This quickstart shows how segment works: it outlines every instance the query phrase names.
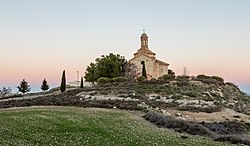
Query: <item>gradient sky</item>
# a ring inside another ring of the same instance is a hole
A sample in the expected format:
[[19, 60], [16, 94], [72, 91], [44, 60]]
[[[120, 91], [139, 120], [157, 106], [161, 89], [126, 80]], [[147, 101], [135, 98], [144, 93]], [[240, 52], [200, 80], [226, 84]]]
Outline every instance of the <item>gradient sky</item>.
[[72, 81], [76, 80], [76, 71], [83, 75], [88, 64], [103, 54], [107, 54], [111, 52], [120, 54], [130, 59], [140, 46], [140, 42], [139, 38], [144, 28], [149, 37], [149, 46], [152, 51], [156, 53], [157, 58], [169, 63], [171, 68], [178, 74], [182, 74], [184, 65], [187, 68], [190, 75], [204, 74], [221, 76], [227, 81], [233, 82], [237, 84], [245, 91], [250, 93], [250, 0], [153, 0], [92, 0], [0, 0], [0, 64], [1, 68], [0, 73], [0, 87], [9, 86], [14, 89], [24, 77], [31, 84], [33, 91], [38, 91], [40, 84], [45, 77], [52, 87], [59, 86], [61, 77], [62, 70], [66, 70], [67, 81]]

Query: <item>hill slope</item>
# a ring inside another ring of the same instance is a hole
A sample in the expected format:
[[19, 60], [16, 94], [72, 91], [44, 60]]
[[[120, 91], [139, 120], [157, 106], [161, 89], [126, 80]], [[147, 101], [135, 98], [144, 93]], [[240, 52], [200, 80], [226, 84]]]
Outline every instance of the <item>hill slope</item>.
[[170, 146], [187, 145], [231, 145], [226, 143], [215, 142], [210, 139], [197, 136], [191, 136], [173, 132], [173, 131], [165, 129], [160, 129], [144, 120], [141, 116], [141, 112], [130, 112], [122, 110], [74, 107], [33, 107], [29, 108], [20, 108], [4, 109], [0, 110], [0, 145], [79, 145], [153, 145], [166, 145]]

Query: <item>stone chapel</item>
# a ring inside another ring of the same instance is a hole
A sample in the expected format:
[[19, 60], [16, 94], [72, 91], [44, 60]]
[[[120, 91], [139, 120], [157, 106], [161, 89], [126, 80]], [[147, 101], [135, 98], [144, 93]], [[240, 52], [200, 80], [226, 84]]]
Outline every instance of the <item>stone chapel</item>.
[[144, 62], [145, 66], [147, 75], [147, 79], [149, 80], [153, 78], [157, 79], [159, 77], [163, 76], [164, 74], [168, 74], [168, 68], [169, 64], [165, 62], [158, 60], [157, 60], [155, 56], [156, 54], [150, 50], [149, 51], [148, 42], [148, 37], [146, 33], [144, 31], [140, 38], [141, 40], [141, 45], [140, 50], [139, 48], [135, 54], [134, 52], [134, 56], [133, 58], [129, 60], [129, 62], [135, 64], [135, 65], [137, 68], [137, 72], [138, 72], [136, 76], [138, 77], [142, 76], [142, 65]]

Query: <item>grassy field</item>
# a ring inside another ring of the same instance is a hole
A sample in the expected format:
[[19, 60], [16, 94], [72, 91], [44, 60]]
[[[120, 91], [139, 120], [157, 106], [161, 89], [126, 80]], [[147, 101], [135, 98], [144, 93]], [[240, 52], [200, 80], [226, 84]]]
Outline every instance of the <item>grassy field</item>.
[[[142, 146], [151, 145], [180, 146], [192, 146], [196, 145], [200, 146], [231, 145], [226, 143], [215, 142], [209, 139], [198, 136], [193, 136], [172, 132], [174, 131], [159, 128], [146, 121], [141, 117], [142, 113], [138, 112], [131, 112], [123, 110], [90, 108], [72, 107], [31, 107], [29, 108], [20, 108], [4, 109], [0, 110], [0, 145], [53, 145], [68, 145], [72, 146], [77, 145], [92, 145], [96, 146], [101, 145], [107, 146], [111, 145], [124, 146], [144, 145]], [[188, 137], [187, 139], [180, 138], [184, 135]]]

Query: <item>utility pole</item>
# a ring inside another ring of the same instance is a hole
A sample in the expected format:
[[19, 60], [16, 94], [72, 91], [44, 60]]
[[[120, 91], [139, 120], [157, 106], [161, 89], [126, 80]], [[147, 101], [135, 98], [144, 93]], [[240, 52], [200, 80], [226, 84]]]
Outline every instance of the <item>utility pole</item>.
[[187, 68], [188, 67], [183, 67], [183, 74], [181, 75], [186, 76], [190, 75], [189, 74]]

